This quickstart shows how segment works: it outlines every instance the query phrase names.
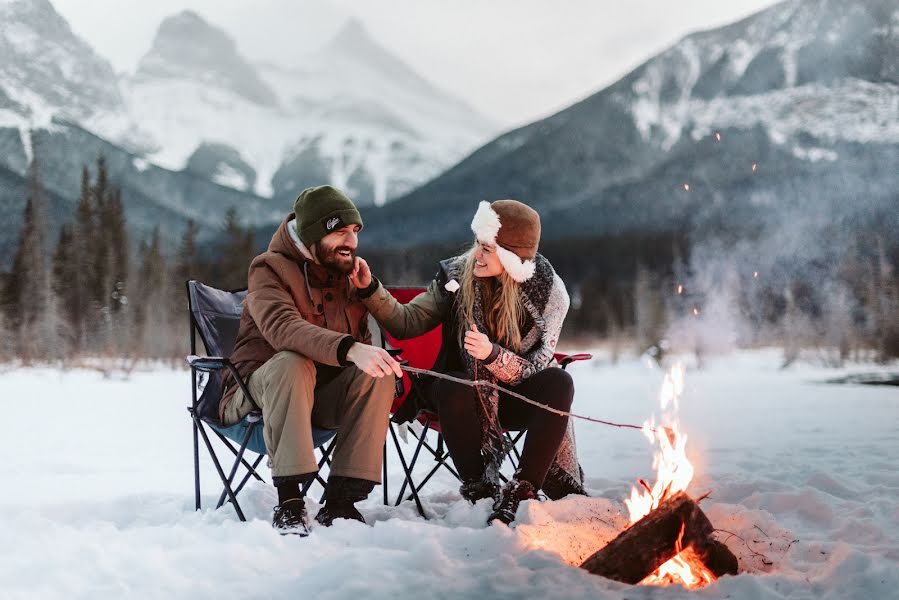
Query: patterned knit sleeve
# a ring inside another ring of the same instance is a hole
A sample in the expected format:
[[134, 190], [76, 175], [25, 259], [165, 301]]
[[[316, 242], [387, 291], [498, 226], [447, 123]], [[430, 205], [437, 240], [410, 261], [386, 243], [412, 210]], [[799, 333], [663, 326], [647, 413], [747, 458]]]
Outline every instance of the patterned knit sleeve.
[[530, 350], [521, 355], [502, 347], [494, 361], [484, 365], [498, 380], [511, 385], [515, 385], [549, 366], [552, 362], [563, 324], [570, 305], [569, 296], [561, 279], [555, 274], [553, 287], [542, 317], [542, 321], [536, 325], [542, 330], [540, 341]]

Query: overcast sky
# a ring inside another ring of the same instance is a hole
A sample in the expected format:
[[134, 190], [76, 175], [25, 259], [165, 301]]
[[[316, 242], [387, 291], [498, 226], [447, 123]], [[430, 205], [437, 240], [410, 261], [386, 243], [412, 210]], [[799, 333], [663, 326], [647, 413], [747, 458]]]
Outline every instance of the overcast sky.
[[775, 3], [771, 0], [628, 0], [386, 0], [110, 0], [50, 0], [76, 30], [121, 71], [132, 71], [140, 58], [148, 49], [161, 19], [185, 9], [193, 9], [209, 21], [227, 30], [237, 41], [241, 52], [250, 58], [286, 61], [324, 43], [350, 15], [360, 18], [375, 39], [433, 83], [460, 96], [484, 114], [506, 127], [527, 123], [554, 112], [611, 83], [648, 58], [690, 33], [731, 22]]

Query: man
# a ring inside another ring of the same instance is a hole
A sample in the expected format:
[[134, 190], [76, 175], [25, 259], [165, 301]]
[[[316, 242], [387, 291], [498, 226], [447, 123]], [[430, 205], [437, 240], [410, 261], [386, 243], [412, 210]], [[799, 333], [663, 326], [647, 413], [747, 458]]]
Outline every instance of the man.
[[[350, 198], [329, 185], [303, 190], [294, 206], [294, 214], [287, 217], [274, 235], [267, 251], [255, 258], [249, 268], [247, 297], [231, 359], [248, 383], [249, 392], [262, 411], [265, 441], [279, 498], [273, 514], [273, 527], [283, 534], [309, 535], [308, 516], [300, 488], [318, 472], [312, 440], [312, 426], [338, 429], [327, 488], [327, 500], [315, 520], [328, 527], [336, 517], [365, 521], [353, 504], [367, 497], [380, 479], [388, 416], [395, 391], [395, 377], [403, 376], [399, 365], [385, 350], [370, 345], [371, 337], [367, 324], [368, 315], [348, 277], [355, 267], [358, 236], [364, 222]], [[255, 408], [229, 375], [220, 407], [220, 419], [226, 426], [237, 422]]]

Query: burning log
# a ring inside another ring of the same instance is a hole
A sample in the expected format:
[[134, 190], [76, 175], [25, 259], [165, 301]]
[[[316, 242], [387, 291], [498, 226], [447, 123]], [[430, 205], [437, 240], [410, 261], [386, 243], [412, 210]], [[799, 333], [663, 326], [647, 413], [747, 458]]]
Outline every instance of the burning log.
[[726, 574], [737, 574], [737, 560], [725, 545], [711, 538], [714, 527], [695, 501], [682, 491], [664, 501], [655, 509], [624, 531], [616, 538], [585, 561], [580, 567], [594, 574], [625, 583], [636, 584], [641, 582], [667, 562], [685, 550], [692, 549], [694, 555], [716, 578]]

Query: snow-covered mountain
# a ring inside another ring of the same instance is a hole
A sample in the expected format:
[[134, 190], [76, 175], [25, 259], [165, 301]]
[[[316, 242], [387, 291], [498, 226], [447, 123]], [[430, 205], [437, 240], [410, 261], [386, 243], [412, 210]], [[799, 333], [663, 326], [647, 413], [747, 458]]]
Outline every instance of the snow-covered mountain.
[[0, 0], [0, 127], [20, 127], [26, 134], [29, 127], [47, 126], [54, 115], [76, 120], [88, 119], [98, 114], [122, 114], [124, 106], [115, 74], [109, 62], [97, 55], [88, 43], [76, 36], [67, 23], [55, 10], [48, 0]]
[[245, 57], [229, 34], [188, 11], [164, 19], [151, 46], [134, 73], [116, 76], [110, 64], [74, 33], [48, 0], [0, 0], [0, 126], [20, 129], [25, 155], [3, 157], [14, 172], [22, 172], [30, 157], [29, 130], [49, 126], [54, 117], [74, 123], [149, 162], [173, 171], [189, 170], [191, 174], [250, 194], [290, 199], [304, 186], [328, 182], [347, 188], [361, 204], [381, 204], [416, 187], [466, 155], [498, 128], [462, 101], [433, 86], [377, 44], [358, 21], [350, 20], [322, 49], [302, 56], [285, 56], [277, 63], [257, 64]]
[[899, 231], [896, 191], [899, 187], [899, 4], [894, 0], [787, 0], [729, 26], [688, 36], [610, 86], [555, 115], [500, 136], [428, 184], [385, 208], [367, 221], [367, 231], [381, 243], [398, 243], [389, 231], [399, 226], [410, 232], [401, 239], [408, 244], [458, 239], [466, 234], [464, 222], [452, 216], [482, 198], [516, 197], [535, 205], [544, 217], [544, 238], [593, 238], [629, 232], [694, 231], [699, 235], [767, 230], [810, 217], [818, 219], [815, 232], [842, 219], [855, 224], [874, 223]]
[[[100, 113], [90, 120], [87, 127], [144, 153], [152, 162], [174, 170], [197, 164], [195, 152], [204, 152], [207, 171], [198, 173], [220, 183], [266, 196], [293, 197], [304, 186], [329, 181], [347, 189], [362, 203], [382, 204], [427, 180], [465, 155], [496, 128], [465, 103], [434, 87], [373, 41], [359, 21], [350, 20], [323, 49], [303, 57], [286, 57], [282, 64], [253, 64], [243, 56], [230, 36], [190, 11], [163, 20], [150, 51], [140, 62], [137, 72], [121, 81], [128, 118]], [[210, 146], [220, 149], [221, 160], [213, 164], [209, 159]]]

